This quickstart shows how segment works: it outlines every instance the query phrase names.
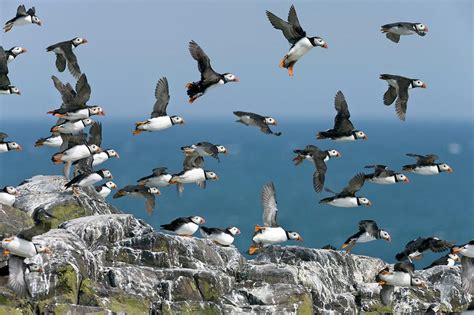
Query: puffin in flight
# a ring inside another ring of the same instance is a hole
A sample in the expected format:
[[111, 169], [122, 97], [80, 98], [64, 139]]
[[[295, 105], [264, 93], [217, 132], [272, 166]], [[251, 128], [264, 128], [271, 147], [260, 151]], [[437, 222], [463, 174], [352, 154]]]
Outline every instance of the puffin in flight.
[[436, 253], [445, 251], [453, 247], [454, 245], [453, 243], [446, 241], [440, 239], [435, 237], [431, 237], [425, 238], [419, 237], [407, 243], [404, 250], [396, 255], [395, 258], [399, 261], [403, 261], [407, 260], [411, 262], [414, 260], [420, 260], [423, 256], [423, 252], [430, 250]]
[[446, 172], [450, 173], [454, 171], [448, 164], [444, 163], [435, 163], [435, 161], [440, 158], [434, 154], [423, 155], [408, 153], [407, 156], [414, 157], [417, 159], [416, 164], [404, 165], [402, 169], [404, 171], [410, 172], [421, 175], [437, 175], [443, 172]]
[[17, 94], [19, 95], [21, 94], [20, 90], [16, 87], [11, 85], [11, 84], [10, 80], [8, 76], [9, 71], [8, 68], [8, 57], [6, 52], [5, 51], [1, 45], [0, 47], [0, 94], [5, 95]]
[[236, 111], [232, 113], [234, 113], [239, 119], [236, 120], [236, 122], [241, 123], [247, 126], [254, 126], [260, 128], [261, 132], [268, 134], [272, 134], [276, 136], [281, 136], [282, 132], [274, 132], [268, 127], [271, 125], [277, 125], [277, 121], [273, 118], [268, 116], [263, 116], [250, 112]]
[[347, 103], [343, 94], [341, 91], [337, 91], [335, 98], [335, 108], [337, 112], [334, 121], [334, 125], [333, 129], [328, 130], [319, 132], [316, 139], [329, 139], [337, 141], [352, 141], [360, 139], [367, 140], [368, 138], [366, 134], [362, 131], [356, 130], [350, 120], [350, 114]]
[[422, 270], [426, 270], [432, 268], [436, 266], [445, 266], [452, 267], [454, 266], [456, 262], [460, 262], [461, 260], [459, 256], [457, 255], [456, 251], [456, 247], [451, 247], [450, 252], [446, 255], [435, 260], [429, 265]]
[[22, 148], [18, 143], [11, 141], [5, 141], [6, 138], [8, 138], [8, 134], [1, 132], [0, 133], [0, 153], [5, 153], [11, 151], [20, 151], [23, 149]]
[[188, 156], [196, 154], [202, 157], [206, 157], [210, 156], [216, 159], [220, 162], [219, 155], [219, 154], [223, 154], [227, 155], [228, 154], [228, 150], [222, 145], [217, 144], [213, 144], [209, 142], [199, 142], [197, 143], [189, 146], [185, 146], [181, 147], [181, 150], [186, 154], [184, 155]]
[[151, 114], [151, 118], [144, 121], [139, 122], [135, 123], [135, 129], [132, 135], [137, 135], [144, 131], [150, 131], [148, 132], [164, 130], [171, 127], [175, 125], [184, 124], [184, 118], [177, 116], [169, 116], [166, 111], [170, 98], [168, 83], [167, 78], [163, 76], [157, 83], [155, 90], [155, 96], [156, 100]]
[[137, 179], [138, 185], [141, 185], [149, 187], [165, 187], [170, 185], [169, 181], [172, 177], [172, 175], [167, 172], [167, 168], [165, 167], [158, 167], [152, 170], [153, 174], [140, 178], [138, 181]]
[[334, 194], [334, 196], [322, 199], [319, 203], [322, 204], [326, 204], [338, 207], [342, 207], [346, 208], [353, 207], [366, 206], [370, 207], [372, 204], [368, 198], [355, 196], [355, 193], [361, 189], [364, 184], [365, 180], [365, 174], [359, 173], [354, 176], [349, 182], [348, 186], [344, 188], [340, 193], [336, 193], [329, 189], [325, 188], [326, 191]]
[[354, 247], [357, 243], [364, 243], [369, 242], [380, 239], [390, 242], [391, 238], [390, 234], [386, 231], [378, 227], [375, 221], [371, 220], [363, 220], [359, 222], [359, 231], [347, 239], [342, 246], [342, 249], [345, 249], [347, 253], [351, 252]]
[[27, 12], [25, 5], [19, 5], [17, 9], [17, 12], [15, 17], [11, 19], [6, 22], [3, 28], [4, 32], [8, 32], [15, 26], [21, 26], [31, 24], [37, 24], [39, 27], [42, 24], [40, 19], [36, 16], [35, 7], [30, 7]]
[[210, 59], [199, 45], [194, 41], [189, 42], [189, 51], [192, 57], [197, 61], [198, 65], [199, 72], [201, 73], [201, 77], [200, 81], [188, 83], [186, 85], [187, 90], [187, 94], [189, 97], [189, 103], [192, 103], [200, 97], [204, 95], [209, 89], [231, 82], [239, 82], [239, 78], [233, 74], [229, 73], [225, 73], [221, 74], [214, 71], [211, 66]]
[[288, 21], [285, 21], [267, 10], [266, 13], [267, 17], [274, 28], [282, 31], [283, 34], [288, 41], [291, 47], [287, 54], [283, 58], [280, 62], [279, 67], [282, 68], [287, 68], [289, 76], [293, 76], [294, 73], [293, 68], [296, 62], [313, 48], [316, 47], [328, 48], [327, 42], [319, 37], [307, 37], [299, 22], [296, 11], [293, 5], [290, 8], [288, 16]]
[[149, 215], [153, 214], [155, 206], [155, 195], [159, 196], [161, 194], [157, 187], [148, 187], [140, 185], [129, 185], [119, 190], [113, 197], [115, 199], [125, 196], [140, 197], [145, 198], [145, 209]]
[[169, 180], [169, 184], [177, 184], [177, 189], [179, 194], [182, 194], [184, 190], [184, 184], [195, 183], [203, 189], [205, 189], [207, 180], [211, 180], [215, 181], [219, 179], [218, 175], [214, 172], [205, 170], [203, 169], [204, 165], [204, 159], [200, 156], [187, 156], [183, 163], [183, 171], [177, 174], [172, 175], [171, 179]]
[[408, 35], [417, 34], [420, 36], [425, 36], [428, 31], [428, 27], [424, 24], [420, 23], [400, 22], [395, 22], [397, 23], [392, 23], [381, 26], [381, 32], [385, 34], [388, 39], [395, 43], [398, 43], [401, 35]]
[[46, 48], [47, 52], [54, 52], [56, 56], [56, 66], [59, 72], [63, 72], [67, 64], [68, 69], [72, 76], [77, 79], [81, 76], [81, 71], [78, 63], [77, 58], [73, 51], [77, 47], [88, 42], [87, 39], [81, 37], [77, 37], [70, 40], [65, 41], [57, 43]]
[[388, 185], [398, 183], [409, 183], [409, 179], [406, 175], [390, 170], [387, 166], [383, 165], [369, 165], [364, 168], [370, 168], [374, 169], [374, 173], [368, 174], [365, 175], [365, 180], [377, 184], [384, 185]]

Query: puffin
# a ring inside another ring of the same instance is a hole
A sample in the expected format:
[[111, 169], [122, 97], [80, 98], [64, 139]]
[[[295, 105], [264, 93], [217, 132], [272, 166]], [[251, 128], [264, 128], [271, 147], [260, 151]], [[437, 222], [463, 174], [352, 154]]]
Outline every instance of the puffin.
[[100, 181], [104, 179], [113, 179], [112, 173], [109, 170], [103, 169], [97, 171], [93, 171], [91, 167], [89, 170], [80, 174], [76, 176], [71, 180], [64, 185], [66, 189], [72, 188], [73, 194], [78, 195], [79, 193], [76, 187], [85, 187], [92, 186]]
[[175, 233], [176, 235], [190, 237], [198, 230], [199, 226], [205, 223], [205, 219], [199, 216], [191, 216], [187, 217], [181, 217], [174, 220], [168, 224], [160, 225], [163, 230]]
[[62, 144], [62, 140], [63, 142], [61, 135], [58, 133], [53, 132], [51, 136], [45, 138], [41, 138], [36, 141], [35, 143], [35, 147], [40, 147], [45, 146], [55, 148], [60, 148]]
[[236, 227], [229, 227], [224, 229], [218, 228], [210, 228], [203, 226], [200, 229], [203, 238], [210, 239], [215, 243], [222, 246], [227, 247], [231, 245], [234, 242], [235, 236], [240, 234], [242, 232]]
[[7, 61], [7, 63], [9, 63], [13, 61], [17, 57], [22, 54], [27, 52], [27, 49], [23, 47], [17, 46], [15, 46], [7, 50], [4, 51], [6, 55]]
[[452, 267], [454, 266], [456, 262], [460, 262], [461, 261], [460, 257], [456, 254], [455, 250], [455, 246], [450, 249], [450, 252], [446, 255], [435, 260], [429, 265], [422, 270], [426, 270], [432, 268], [436, 266], [445, 266]]
[[279, 68], [287, 68], [289, 76], [293, 76], [294, 73], [293, 68], [297, 61], [312, 49], [316, 47], [328, 48], [326, 41], [320, 37], [307, 37], [299, 22], [296, 11], [293, 5], [290, 8], [287, 22], [268, 11], [266, 11], [267, 18], [275, 29], [281, 30], [283, 34], [291, 46], [290, 50], [288, 52], [279, 63]]
[[376, 278], [378, 284], [382, 286], [382, 288], [380, 291], [380, 297], [383, 305], [389, 305], [393, 302], [393, 297], [392, 297], [395, 286], [404, 287], [416, 287], [427, 288], [427, 284], [421, 279], [414, 276], [414, 272], [415, 268], [412, 263], [405, 262], [395, 264], [392, 272], [388, 266], [379, 272]]
[[61, 119], [57, 123], [61, 123], [65, 120], [79, 120], [89, 118], [94, 115], [105, 116], [105, 112], [103, 111], [102, 107], [94, 105], [92, 106], [87, 105], [91, 94], [91, 88], [88, 82], [86, 75], [82, 74], [79, 78], [74, 89], [69, 83], [63, 84], [56, 76], [51, 76], [55, 87], [61, 95], [62, 100], [62, 104], [60, 108], [47, 112], [50, 114]]
[[420, 36], [425, 36], [428, 31], [428, 27], [424, 24], [420, 23], [402, 22], [395, 22], [397, 23], [392, 23], [381, 26], [381, 32], [385, 34], [388, 39], [395, 43], [398, 43], [401, 35], [411, 35], [416, 33]]
[[104, 199], [108, 197], [108, 195], [113, 191], [111, 190], [117, 189], [117, 187], [115, 183], [111, 181], [108, 181], [103, 184], [95, 187], [96, 192]]
[[170, 185], [177, 184], [177, 189], [179, 194], [182, 194], [184, 190], [184, 184], [195, 183], [203, 189], [205, 189], [207, 180], [217, 181], [219, 178], [215, 172], [206, 170], [203, 169], [204, 161], [202, 157], [198, 156], [187, 156], [183, 163], [183, 171], [177, 174], [172, 175], [171, 179], [169, 181]]
[[367, 135], [362, 131], [355, 129], [350, 119], [350, 114], [347, 103], [343, 94], [341, 91], [337, 91], [335, 98], [335, 108], [337, 112], [334, 121], [334, 125], [333, 129], [328, 129], [328, 130], [319, 132], [316, 139], [329, 139], [337, 141], [353, 141], [361, 139], [366, 140], [368, 139]]
[[153, 174], [140, 178], [141, 179], [137, 180], [139, 186], [140, 185], [151, 187], [165, 187], [170, 185], [169, 181], [171, 180], [172, 176], [172, 175], [167, 172], [167, 167], [158, 167], [152, 170]]
[[261, 197], [261, 201], [263, 209], [263, 226], [256, 225], [254, 234], [252, 240], [252, 244], [248, 250], [249, 255], [255, 254], [265, 247], [291, 240], [303, 241], [303, 240], [299, 233], [293, 231], [289, 231], [284, 229], [278, 225], [277, 220], [278, 209], [277, 204], [275, 188], [273, 182], [269, 182], [263, 186]]
[[[454, 251], [457, 255], [459, 253], [463, 255], [461, 259], [461, 276], [462, 284], [464, 291], [470, 293], [468, 294], [474, 295], [474, 240], [472, 240], [467, 243], [463, 245], [455, 247]], [[474, 304], [471, 301], [470, 310]]]
[[472, 240], [467, 243], [463, 245], [457, 246], [454, 247], [454, 253], [458, 254], [459, 253], [466, 257], [473, 258], [474, 258], [474, 240]]
[[16, 197], [20, 195], [18, 191], [15, 187], [11, 186], [6, 186], [1, 190], [0, 191], [0, 204], [9, 206], [13, 206], [16, 200]]
[[451, 173], [453, 170], [448, 164], [444, 163], [435, 163], [435, 161], [440, 158], [434, 154], [423, 155], [408, 153], [407, 156], [416, 158], [416, 164], [404, 165], [402, 168], [403, 171], [411, 172], [420, 175], [437, 175], [443, 172]]
[[395, 106], [396, 113], [400, 120], [405, 121], [406, 119], [407, 106], [409, 95], [407, 90], [414, 88], [425, 88], [428, 86], [424, 82], [418, 79], [412, 79], [397, 75], [385, 74], [381, 74], [379, 79], [387, 81], [388, 85], [388, 90], [384, 93], [383, 100], [385, 105], [390, 106], [396, 99]]
[[15, 94], [19, 95], [21, 94], [20, 90], [16, 87], [11, 85], [11, 83], [8, 76], [9, 71], [8, 68], [8, 58], [7, 54], [3, 48], [4, 47], [0, 46], [0, 94], [5, 95], [10, 95]]
[[385, 185], [389, 185], [399, 183], [409, 183], [409, 179], [406, 175], [390, 170], [387, 166], [378, 164], [380, 165], [369, 165], [364, 168], [370, 169], [374, 169], [374, 173], [369, 174], [365, 174], [365, 180], [376, 184]]
[[181, 149], [185, 154], [187, 156], [196, 154], [203, 157], [207, 157], [210, 156], [216, 159], [220, 162], [219, 155], [219, 154], [223, 154], [227, 155], [228, 154], [228, 150], [222, 145], [218, 144], [213, 144], [209, 142], [199, 142], [197, 143], [189, 146], [185, 146], [181, 147]]
[[324, 186], [325, 179], [325, 175], [327, 170], [326, 162], [331, 158], [337, 158], [341, 157], [341, 153], [334, 149], [328, 150], [320, 150], [317, 146], [311, 145], [307, 145], [303, 150], [297, 149], [293, 151], [297, 155], [293, 159], [296, 167], [305, 160], [312, 161], [316, 168], [316, 170], [313, 174], [313, 186], [316, 192], [321, 192]]
[[364, 184], [365, 180], [365, 174], [361, 173], [358, 173], [350, 180], [348, 186], [344, 188], [341, 192], [337, 193], [327, 188], [325, 188], [326, 191], [334, 194], [334, 196], [322, 199], [319, 203], [331, 205], [337, 207], [341, 207], [348, 208], [353, 207], [366, 206], [370, 207], [372, 204], [370, 200], [364, 197], [359, 197], [354, 194], [361, 189]]
[[[101, 164], [111, 158], [115, 158], [119, 159], [120, 157], [117, 151], [113, 149], [105, 149], [97, 153], [92, 154], [92, 165], [93, 167]], [[94, 123], [89, 131], [89, 137], [87, 141], [87, 145], [95, 145], [99, 147], [102, 145], [102, 123]], [[75, 165], [81, 163], [81, 160], [72, 163]], [[86, 162], [88, 161], [83, 161]]]
[[76, 133], [81, 132], [85, 128], [92, 125], [96, 123], [96, 122], [89, 118], [85, 118], [87, 119], [83, 119], [75, 121], [65, 121], [52, 127], [50, 131], [53, 133]]
[[359, 223], [359, 231], [347, 239], [341, 247], [349, 254], [357, 243], [364, 243], [373, 241], [381, 239], [390, 242], [391, 238], [390, 234], [386, 231], [378, 227], [375, 221], [371, 220], [361, 220]]
[[189, 51], [193, 59], [197, 60], [199, 71], [201, 75], [200, 81], [188, 83], [186, 85], [187, 90], [187, 94], [189, 97], [189, 103], [192, 103], [205, 94], [209, 89], [231, 82], [239, 82], [239, 78], [233, 74], [229, 73], [225, 73], [221, 74], [214, 71], [211, 66], [210, 60], [206, 53], [203, 50], [196, 42], [192, 40], [189, 44]]
[[185, 122], [183, 118], [178, 116], [169, 116], [166, 111], [170, 98], [169, 92], [168, 81], [166, 77], [164, 77], [158, 80], [155, 90], [155, 96], [156, 100], [151, 114], [151, 118], [144, 121], [139, 122], [135, 123], [135, 129], [132, 135], [137, 135], [144, 131], [158, 131], [166, 129], [176, 125], [184, 124]]
[[81, 76], [81, 71], [78, 63], [77, 58], [73, 51], [77, 47], [88, 42], [87, 39], [80, 37], [75, 37], [75, 38], [65, 41], [54, 44], [46, 48], [47, 52], [54, 52], [56, 56], [56, 66], [59, 72], [63, 72], [67, 64], [68, 69], [72, 76], [77, 79]]
[[145, 207], [148, 214], [150, 215], [153, 213], [155, 205], [155, 195], [161, 195], [160, 191], [155, 187], [149, 187], [138, 185], [129, 185], [119, 190], [113, 197], [115, 199], [125, 196], [140, 197], [145, 198]]
[[11, 141], [5, 141], [6, 138], [8, 138], [8, 134], [1, 132], [0, 133], [0, 153], [5, 153], [11, 151], [20, 151], [23, 149], [22, 148], [18, 143]]
[[69, 162], [74, 162], [88, 157], [93, 155], [93, 154], [102, 152], [102, 149], [98, 146], [94, 144], [89, 145], [87, 144], [80, 144], [72, 146], [72, 147], [57, 153], [52, 156], [52, 160], [54, 164], [59, 164]]
[[405, 261], [407, 260], [411, 262], [414, 260], [419, 260], [423, 258], [423, 252], [430, 250], [436, 253], [445, 251], [453, 247], [454, 245], [453, 243], [446, 241], [440, 239], [435, 237], [431, 237], [425, 238], [419, 237], [407, 243], [404, 250], [395, 256], [396, 260], [401, 261]]
[[253, 113], [249, 112], [237, 111], [232, 112], [239, 118], [235, 122], [241, 123], [247, 126], [254, 126], [260, 128], [261, 132], [268, 134], [272, 134], [276, 136], [281, 136], [281, 132], [274, 133], [269, 127], [271, 125], [277, 125], [277, 121], [273, 118], [268, 116], [263, 116]]
[[15, 26], [19, 26], [31, 24], [36, 24], [41, 27], [41, 21], [36, 15], [35, 7], [30, 7], [27, 12], [25, 5], [19, 5], [17, 9], [16, 16], [6, 22], [3, 28], [4, 32], [8, 32]]

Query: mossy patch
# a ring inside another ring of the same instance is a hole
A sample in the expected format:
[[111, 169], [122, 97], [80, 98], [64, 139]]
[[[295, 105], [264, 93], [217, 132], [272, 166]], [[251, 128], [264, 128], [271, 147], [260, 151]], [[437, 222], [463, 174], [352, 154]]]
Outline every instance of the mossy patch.
[[97, 298], [96, 294], [96, 290], [95, 290], [93, 281], [90, 279], [85, 279], [81, 282], [80, 286], [78, 298], [78, 304], [88, 306], [98, 306], [100, 305]]
[[174, 315], [178, 314], [183, 315], [192, 315], [196, 314], [203, 315], [219, 315], [222, 313], [218, 306], [212, 303], [188, 302], [175, 302], [173, 303], [163, 303], [161, 310], [163, 315]]
[[88, 211], [76, 204], [65, 204], [63, 205], [56, 206], [48, 210], [55, 218], [50, 221], [51, 228], [57, 228], [61, 223], [77, 218], [85, 216], [92, 215]]
[[19, 309], [17, 309], [12, 307], [1, 305], [0, 306], [0, 314], [5, 315], [23, 315], [22, 311]]
[[109, 309], [114, 312], [124, 312], [128, 315], [132, 315], [147, 314], [149, 313], [149, 308], [150, 302], [146, 299], [136, 297], [124, 296], [119, 295], [117, 296], [108, 297], [109, 301], [104, 307]]
[[299, 315], [313, 314], [313, 304], [311, 296], [309, 294], [305, 294], [302, 300], [300, 300], [300, 305], [298, 306], [297, 313]]

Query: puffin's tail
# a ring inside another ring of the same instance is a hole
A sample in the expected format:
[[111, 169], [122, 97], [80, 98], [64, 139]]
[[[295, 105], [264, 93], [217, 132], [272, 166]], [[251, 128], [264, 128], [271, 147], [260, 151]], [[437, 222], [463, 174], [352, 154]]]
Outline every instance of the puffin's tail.
[[13, 27], [13, 23], [7, 23], [3, 28], [3, 29], [5, 32], [5, 33], [10, 31]]
[[186, 84], [187, 92], [188, 97], [189, 95], [189, 103], [192, 103], [198, 98], [202, 95], [202, 91], [198, 82], [192, 82]]
[[327, 132], [319, 132], [316, 137], [318, 139], [325, 139], [329, 138], [326, 133]]
[[54, 164], [58, 164], [62, 163], [62, 158], [63, 154], [61, 153], [57, 153], [52, 156], [52, 160]]
[[38, 139], [35, 143], [35, 147], [39, 147], [43, 146], [45, 141], [46, 141], [46, 138], [42, 138]]
[[133, 135], [137, 135], [141, 133], [141, 132], [145, 130], [142, 129], [138, 127], [145, 125], [148, 122], [146, 121], [139, 121], [141, 122], [136, 122], [135, 125], [135, 130], [133, 131]]

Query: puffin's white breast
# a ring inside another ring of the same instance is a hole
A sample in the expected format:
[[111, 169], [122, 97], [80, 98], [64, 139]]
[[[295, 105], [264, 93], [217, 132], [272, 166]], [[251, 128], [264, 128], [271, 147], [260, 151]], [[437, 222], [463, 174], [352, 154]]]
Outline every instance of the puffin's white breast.
[[348, 136], [346, 136], [333, 139], [333, 141], [340, 142], [345, 142], [354, 141], [356, 140], [354, 136], [352, 135]]
[[3, 153], [8, 152], [8, 147], [6, 143], [2, 143], [4, 144], [0, 144], [0, 153]]
[[103, 163], [104, 162], [109, 158], [106, 152], [101, 152], [93, 155], [93, 161], [92, 166], [96, 166]]
[[138, 126], [139, 129], [141, 129], [149, 131], [157, 131], [169, 128], [172, 126], [171, 120], [169, 116], [159, 116], [161, 117], [152, 118], [147, 120], [147, 123], [142, 125]]
[[37, 253], [35, 246], [32, 242], [16, 237], [14, 237], [11, 242], [6, 242], [4, 239], [2, 242], [2, 246], [3, 248], [8, 250], [13, 254], [22, 257], [29, 258], [35, 256]]
[[233, 243], [234, 239], [235, 238], [231, 235], [227, 233], [216, 233], [218, 234], [213, 234], [207, 235], [207, 239], [208, 238], [222, 245], [227, 246], [231, 245]]
[[100, 192], [99, 190], [99, 195], [103, 197], [104, 199], [111, 193], [111, 189], [105, 186], [102, 186]]
[[253, 241], [258, 244], [262, 244], [265, 246], [280, 243], [287, 241], [287, 237], [286, 233], [284, 229], [280, 227], [264, 227], [264, 230], [260, 233], [256, 234], [253, 238]]
[[439, 174], [438, 167], [435, 165], [431, 165], [429, 166], [418, 166], [412, 171], [415, 173], [421, 175], [435, 175]]
[[0, 192], [0, 204], [11, 206], [13, 205], [16, 199], [17, 198], [13, 195], [9, 194], [5, 192]]
[[300, 58], [308, 52], [314, 47], [311, 43], [308, 38], [304, 37], [305, 38], [300, 39], [289, 51], [287, 55], [287, 60], [290, 62], [299, 60]]
[[200, 182], [205, 180], [204, 170], [201, 168], [194, 168], [192, 169], [187, 171], [183, 174], [179, 176], [179, 182], [186, 184], [187, 183], [195, 183]]
[[411, 29], [408, 29], [404, 27], [400, 27], [396, 26], [397, 27], [392, 27], [390, 30], [390, 32], [398, 35], [411, 35], [415, 33], [415, 31]]
[[169, 180], [171, 179], [172, 175], [168, 174], [164, 174], [166, 175], [161, 175], [157, 177], [153, 177], [145, 180], [145, 185], [149, 187], [164, 187], [169, 186]]
[[178, 235], [192, 235], [196, 232], [199, 227], [198, 225], [193, 222], [189, 222], [182, 225], [177, 229], [174, 232]]
[[354, 207], [358, 207], [357, 198], [353, 197], [346, 197], [344, 198], [338, 198], [333, 200], [328, 204], [338, 207], [342, 207], [347, 208]]
[[371, 235], [367, 232], [366, 232], [360, 236], [356, 241], [356, 243], [363, 243], [373, 241], [377, 239]]
[[102, 178], [99, 174], [95, 173], [91, 174], [79, 182], [77, 185], [83, 187], [90, 186], [102, 180]]
[[367, 180], [369, 181], [376, 184], [385, 185], [395, 184], [396, 183], [395, 178], [394, 176], [391, 176], [387, 177], [374, 177]]
[[411, 278], [410, 274], [403, 272], [393, 271], [395, 272], [385, 275], [379, 275], [380, 279], [388, 283], [389, 284], [396, 286], [405, 286], [403, 287], [411, 286]]

